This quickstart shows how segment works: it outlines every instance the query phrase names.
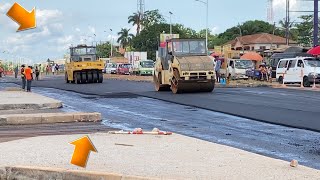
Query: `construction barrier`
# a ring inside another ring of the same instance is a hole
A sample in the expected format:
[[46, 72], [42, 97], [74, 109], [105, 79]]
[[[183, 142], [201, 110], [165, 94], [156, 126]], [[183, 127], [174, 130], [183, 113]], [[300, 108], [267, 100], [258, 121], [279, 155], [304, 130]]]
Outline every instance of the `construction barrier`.
[[303, 81], [304, 81], [304, 77], [303, 68], [301, 68], [301, 81], [300, 88], [304, 88]]
[[170, 135], [174, 134], [172, 132], [160, 131], [159, 129], [155, 128], [151, 131], [147, 132], [147, 131], [144, 132], [141, 128], [137, 128], [132, 131], [110, 131], [109, 134], [128, 134], [141, 135], [145, 135], [143, 134], [148, 135]]
[[283, 83], [282, 81], [282, 87], [287, 87], [285, 84], [285, 74], [287, 74], [287, 72], [286, 70], [283, 74], [283, 79], [282, 77], [283, 81], [282, 79]]

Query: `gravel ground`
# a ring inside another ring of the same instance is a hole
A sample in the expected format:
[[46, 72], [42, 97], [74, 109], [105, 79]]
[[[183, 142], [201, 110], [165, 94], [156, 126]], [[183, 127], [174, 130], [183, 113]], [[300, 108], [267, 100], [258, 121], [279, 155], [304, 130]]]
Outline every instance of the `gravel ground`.
[[[126, 175], [134, 175], [167, 179], [274, 179], [319, 179], [320, 175], [320, 171], [302, 166], [295, 168], [290, 167], [288, 162], [270, 158], [241, 150], [175, 134], [171, 136], [128, 135], [112, 135], [101, 133], [98, 133], [89, 135], [99, 153], [91, 153], [86, 170], [113, 173], [118, 173]], [[35, 166], [84, 170], [74, 166], [69, 163], [75, 146], [68, 144], [84, 135], [64, 135], [62, 136], [47, 136], [23, 139], [4, 143], [0, 143], [0, 166], [16, 165], [29, 166]]]

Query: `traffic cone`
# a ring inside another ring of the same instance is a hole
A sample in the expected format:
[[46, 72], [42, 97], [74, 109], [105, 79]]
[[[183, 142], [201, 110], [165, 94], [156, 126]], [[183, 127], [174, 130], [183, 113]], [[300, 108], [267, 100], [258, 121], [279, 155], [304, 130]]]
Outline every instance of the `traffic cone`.
[[284, 79], [285, 81], [285, 75], [286, 73], [287, 72], [283, 73], [283, 80], [282, 87], [284, 88], [288, 87], [285, 85], [285, 83]]
[[314, 77], [314, 82], [312, 88], [312, 89], [316, 89], [317, 87], [316, 86], [315, 79]]
[[304, 88], [303, 81], [304, 77], [303, 76], [303, 69], [301, 69], [301, 76], [302, 82], [301, 80], [300, 88]]

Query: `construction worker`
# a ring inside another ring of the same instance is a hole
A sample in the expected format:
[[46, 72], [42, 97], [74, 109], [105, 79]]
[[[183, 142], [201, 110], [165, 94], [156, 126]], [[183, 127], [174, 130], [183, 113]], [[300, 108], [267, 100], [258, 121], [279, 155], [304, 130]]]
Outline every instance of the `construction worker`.
[[25, 65], [22, 65], [20, 70], [22, 83], [22, 90], [25, 90], [26, 82], [25, 74], [24, 73], [25, 69]]
[[25, 68], [24, 72], [26, 81], [27, 91], [27, 92], [31, 92], [31, 83], [33, 79], [33, 75], [32, 68], [31, 66], [27, 66], [29, 67]]

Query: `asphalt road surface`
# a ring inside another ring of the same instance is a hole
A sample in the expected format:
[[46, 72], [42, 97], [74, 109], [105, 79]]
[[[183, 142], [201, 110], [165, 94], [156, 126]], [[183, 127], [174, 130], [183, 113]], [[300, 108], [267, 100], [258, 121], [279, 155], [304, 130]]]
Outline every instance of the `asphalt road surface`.
[[91, 95], [99, 95], [103, 97], [131, 97], [142, 96], [166, 101], [179, 104], [215, 111], [246, 118], [271, 123], [320, 132], [320, 92], [304, 91], [298, 90], [263, 88], [218, 88], [212, 93], [203, 93], [183, 94], [175, 95], [170, 92], [155, 92], [152, 83], [144, 82], [137, 82], [110, 80], [106, 80], [101, 84], [66, 84], [61, 76], [59, 77], [46, 79], [38, 82], [34, 81], [33, 85], [37, 87], [42, 87], [53, 88], [81, 93]]
[[[170, 131], [216, 143], [223, 144], [256, 153], [289, 161], [296, 158], [300, 164], [315, 168], [320, 170], [320, 138], [319, 133], [306, 130], [303, 130], [264, 123], [248, 119], [207, 110], [201, 108], [197, 108], [139, 96], [134, 94], [117, 92], [113, 93], [102, 93], [105, 95], [88, 95], [81, 93], [69, 92], [64, 90], [43, 88], [34, 88], [34, 92], [63, 101], [65, 111], [84, 111], [91, 112], [96, 111], [101, 112], [104, 118], [102, 123], [107, 131], [109, 127], [118, 129], [131, 130], [138, 127], [148, 130], [156, 127], [162, 130]], [[63, 133], [81, 132], [83, 126], [77, 131], [78, 124], [75, 124], [75, 130], [72, 125], [67, 128], [49, 126], [44, 128], [44, 133], [60, 133], [60, 128]], [[3, 136], [9, 138], [15, 138], [17, 131], [19, 137], [26, 131], [33, 132], [32, 127], [27, 128], [23, 128], [19, 131], [12, 129], [5, 132], [6, 128], [0, 130]], [[0, 88], [7, 86], [15, 86], [9, 83], [0, 84]], [[84, 131], [93, 129], [93, 133], [98, 126], [94, 126], [90, 126]]]

